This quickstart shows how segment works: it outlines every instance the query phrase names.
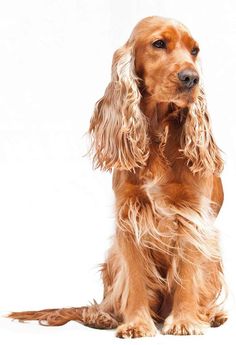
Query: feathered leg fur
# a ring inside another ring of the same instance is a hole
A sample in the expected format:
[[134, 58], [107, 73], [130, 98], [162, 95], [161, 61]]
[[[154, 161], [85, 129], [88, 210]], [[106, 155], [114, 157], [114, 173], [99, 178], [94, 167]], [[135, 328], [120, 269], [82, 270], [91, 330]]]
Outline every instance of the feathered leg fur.
[[[206, 256], [193, 245], [194, 241], [186, 242], [186, 232], [194, 233], [192, 228], [200, 225], [196, 214], [196, 224], [192, 221], [178, 214], [173, 214], [169, 217], [158, 216], [153, 210], [152, 205], [145, 199], [125, 196], [125, 204], [122, 199], [117, 201], [117, 219], [118, 227], [115, 241], [108, 255], [107, 261], [102, 267], [102, 273], [104, 284], [104, 299], [100, 305], [95, 304], [89, 307], [56, 309], [33, 312], [11, 313], [9, 317], [23, 321], [30, 320], [38, 320], [42, 325], [58, 326], [74, 320], [94, 328], [115, 328], [120, 324], [117, 330], [117, 336], [123, 338], [130, 337], [153, 336], [156, 330], [153, 320], [160, 321], [164, 319], [165, 304], [169, 304], [170, 313], [164, 324], [163, 333], [168, 334], [201, 334], [205, 325], [214, 326], [224, 322], [226, 317], [217, 307], [216, 300], [222, 288], [221, 263], [216, 256], [212, 258]], [[152, 232], [156, 232], [156, 243], [154, 239]], [[193, 210], [189, 210], [188, 215], [193, 214]], [[215, 241], [210, 236], [209, 241]]]

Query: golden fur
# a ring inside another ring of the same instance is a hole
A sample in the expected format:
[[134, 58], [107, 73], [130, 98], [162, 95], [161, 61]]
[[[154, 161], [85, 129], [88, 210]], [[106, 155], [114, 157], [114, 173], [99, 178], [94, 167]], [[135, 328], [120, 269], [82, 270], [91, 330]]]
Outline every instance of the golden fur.
[[[147, 17], [137, 24], [126, 44], [115, 52], [112, 65], [112, 77], [103, 97], [97, 103], [90, 124], [90, 132], [92, 140], [91, 150], [95, 166], [105, 170], [113, 170], [113, 187], [116, 198], [116, 231], [113, 244], [101, 269], [104, 286], [104, 297], [102, 302], [88, 307], [47, 310], [32, 312], [12, 313], [10, 317], [22, 320], [40, 320], [41, 324], [54, 325], [61, 325], [73, 319], [92, 327], [103, 328], [117, 328], [117, 336], [122, 338], [131, 337], [154, 336], [156, 332], [155, 322], [163, 323], [162, 333], [182, 335], [189, 334], [201, 334], [206, 326], [218, 326], [226, 320], [226, 316], [218, 299], [224, 285], [218, 235], [214, 222], [223, 202], [223, 191], [220, 176], [223, 166], [219, 151], [212, 134], [202, 82], [198, 58], [195, 52], [198, 46], [186, 27], [176, 21], [158, 17]], [[200, 83], [196, 77], [194, 87], [184, 88], [178, 76], [180, 72], [187, 69], [200, 76]], [[162, 39], [166, 45], [161, 48], [153, 46], [153, 42]]]

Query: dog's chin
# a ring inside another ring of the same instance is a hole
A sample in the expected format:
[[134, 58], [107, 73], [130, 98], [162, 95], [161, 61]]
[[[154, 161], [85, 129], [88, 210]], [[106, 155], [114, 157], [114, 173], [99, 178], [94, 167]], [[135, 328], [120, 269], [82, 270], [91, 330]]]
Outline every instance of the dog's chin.
[[175, 104], [176, 106], [180, 108], [184, 108], [189, 106], [197, 100], [197, 96], [194, 94], [188, 93], [190, 94], [185, 94], [177, 95], [171, 102]]
[[166, 103], [174, 105], [178, 108], [186, 108], [188, 107], [196, 101], [199, 95], [199, 88], [197, 87], [188, 91], [180, 90], [179, 88], [174, 90], [168, 94], [163, 94], [165, 95], [159, 94], [157, 92], [158, 97], [155, 100], [156, 103]]
[[178, 92], [174, 98], [173, 98], [171, 102], [175, 104], [176, 104], [177, 107], [183, 108], [187, 107], [193, 103], [197, 100], [198, 93], [198, 89], [193, 89], [192, 91], [180, 92]]

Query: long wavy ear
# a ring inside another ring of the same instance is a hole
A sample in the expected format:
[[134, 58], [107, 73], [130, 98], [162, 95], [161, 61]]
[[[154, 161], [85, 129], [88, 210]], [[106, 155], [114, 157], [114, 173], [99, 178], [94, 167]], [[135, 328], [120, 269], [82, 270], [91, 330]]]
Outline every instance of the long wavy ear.
[[181, 149], [184, 154], [188, 159], [188, 165], [193, 173], [198, 173], [202, 174], [209, 173], [213, 173], [218, 175], [223, 169], [223, 161], [221, 157], [219, 148], [216, 144], [212, 133], [209, 115], [207, 109], [206, 100], [204, 92], [201, 87], [199, 95], [195, 103], [190, 106], [189, 110], [183, 130], [181, 138]]
[[94, 167], [99, 167], [103, 170], [109, 170], [112, 168], [131, 170], [134, 168], [144, 166], [149, 155], [148, 148], [147, 121], [145, 117], [142, 113], [139, 106], [141, 97], [138, 86], [139, 80], [135, 73], [133, 49], [131, 43], [126, 43], [126, 45], [116, 51], [113, 57], [112, 70], [112, 79], [105, 91], [104, 96], [96, 103], [94, 113], [91, 119], [89, 131], [92, 141], [91, 148], [93, 155]]

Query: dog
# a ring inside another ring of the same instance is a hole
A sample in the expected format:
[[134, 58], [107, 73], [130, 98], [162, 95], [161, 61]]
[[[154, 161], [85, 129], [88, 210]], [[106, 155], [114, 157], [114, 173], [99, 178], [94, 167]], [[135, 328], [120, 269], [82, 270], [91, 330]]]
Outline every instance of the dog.
[[113, 242], [101, 271], [104, 287], [104, 297], [101, 303], [77, 308], [48, 309], [39, 311], [10, 313], [9, 317], [20, 320], [37, 320], [44, 325], [59, 326], [71, 320], [75, 320], [91, 327], [109, 329], [116, 328], [116, 335], [121, 338], [153, 336], [157, 333], [156, 323], [162, 324], [162, 334], [187, 335], [202, 334], [206, 326], [219, 326], [227, 320], [227, 315], [218, 299], [224, 286], [223, 269], [219, 245], [218, 233], [213, 223], [223, 203], [223, 190], [220, 174], [223, 168], [223, 162], [220, 151], [213, 136], [206, 101], [199, 62], [199, 45], [184, 25], [175, 20], [152, 16], [145, 18], [137, 24], [126, 44], [114, 53], [111, 80], [105, 91], [104, 96], [96, 103], [89, 130], [94, 167], [113, 172], [113, 188], [116, 199], [116, 229]]

